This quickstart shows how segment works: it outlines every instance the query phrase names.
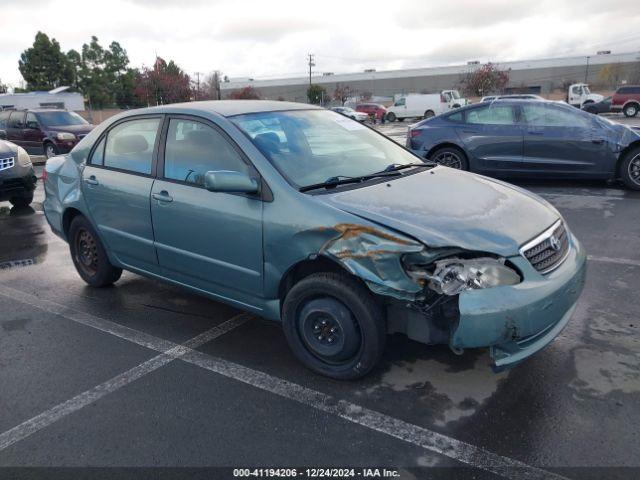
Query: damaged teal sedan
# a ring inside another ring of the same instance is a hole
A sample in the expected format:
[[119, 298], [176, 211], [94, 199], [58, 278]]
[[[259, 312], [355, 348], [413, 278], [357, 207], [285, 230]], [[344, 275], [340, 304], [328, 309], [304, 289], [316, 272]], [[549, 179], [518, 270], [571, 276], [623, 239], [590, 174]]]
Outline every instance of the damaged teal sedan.
[[104, 122], [84, 138], [69, 155], [55, 157], [47, 161], [44, 210], [52, 230], [69, 243], [72, 260], [81, 278], [94, 288], [116, 283], [123, 269], [180, 286], [281, 323], [293, 354], [313, 371], [339, 380], [365, 376], [381, 359], [387, 334], [398, 332], [425, 344], [447, 344], [456, 355], [470, 348], [488, 347], [496, 370], [516, 365], [551, 342], [569, 321], [584, 284], [586, 259], [584, 250], [559, 213], [549, 203], [522, 189], [477, 175], [427, 163], [370, 128], [334, 112], [302, 104], [262, 101], [216, 101], [161, 106], [126, 112]]

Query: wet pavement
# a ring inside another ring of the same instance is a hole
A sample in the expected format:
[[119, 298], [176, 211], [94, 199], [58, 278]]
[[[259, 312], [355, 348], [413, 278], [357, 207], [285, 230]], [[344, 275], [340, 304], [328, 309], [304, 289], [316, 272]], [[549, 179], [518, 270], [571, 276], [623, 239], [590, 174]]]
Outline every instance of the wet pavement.
[[0, 467], [36, 466], [317, 467], [396, 467], [403, 478], [502, 478], [640, 478], [640, 313], [640, 194], [597, 182], [537, 182], [518, 183], [544, 196], [559, 209], [590, 255], [587, 283], [572, 321], [551, 345], [521, 366], [496, 375], [490, 371], [487, 351], [473, 349], [458, 357], [445, 347], [427, 347], [398, 335], [390, 336], [383, 364], [364, 380], [338, 383], [310, 373], [292, 357], [279, 326], [185, 291], [128, 273], [112, 288], [92, 289], [83, 284], [72, 265], [66, 244], [51, 233], [42, 211], [43, 191], [39, 182], [33, 208], [17, 209], [0, 202]]

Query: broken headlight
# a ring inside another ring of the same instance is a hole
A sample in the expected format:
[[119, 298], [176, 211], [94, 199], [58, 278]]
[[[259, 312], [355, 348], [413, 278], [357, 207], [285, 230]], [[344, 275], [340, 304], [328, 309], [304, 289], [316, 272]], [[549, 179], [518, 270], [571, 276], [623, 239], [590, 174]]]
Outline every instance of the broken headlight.
[[490, 257], [483, 257], [474, 259], [448, 258], [434, 262], [428, 269], [421, 266], [407, 266], [407, 273], [416, 280], [426, 284], [431, 289], [439, 294], [450, 295], [456, 295], [465, 290], [489, 288], [504, 285], [513, 285], [521, 282], [521, 278], [517, 272], [504, 264], [504, 260]]

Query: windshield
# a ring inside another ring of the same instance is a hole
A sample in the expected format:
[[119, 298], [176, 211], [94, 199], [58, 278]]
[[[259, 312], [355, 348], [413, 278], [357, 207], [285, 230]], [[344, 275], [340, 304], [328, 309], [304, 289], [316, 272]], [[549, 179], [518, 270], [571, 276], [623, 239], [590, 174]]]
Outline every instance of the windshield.
[[73, 112], [63, 111], [58, 111], [54, 112], [41, 112], [37, 113], [39, 121], [44, 125], [53, 127], [58, 126], [83, 125], [88, 124], [81, 116]]
[[590, 93], [590, 88], [589, 90], [588, 86], [584, 85], [583, 88], [583, 93], [587, 95], [591, 94]]
[[362, 124], [334, 112], [321, 110], [269, 112], [241, 115], [232, 117], [232, 121], [243, 131], [289, 182], [298, 188], [324, 182], [333, 177], [357, 177], [369, 175], [382, 170], [392, 164], [409, 164], [417, 161], [415, 156], [394, 142], [385, 138]]
[[452, 92], [451, 90], [452, 97], [455, 99], [459, 99], [461, 98], [459, 92], [455, 90], [453, 90]]

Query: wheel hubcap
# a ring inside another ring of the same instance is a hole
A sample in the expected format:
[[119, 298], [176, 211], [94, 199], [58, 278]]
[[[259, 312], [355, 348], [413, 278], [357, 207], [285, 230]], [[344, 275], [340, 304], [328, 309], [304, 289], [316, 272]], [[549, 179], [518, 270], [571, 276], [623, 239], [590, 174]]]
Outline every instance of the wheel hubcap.
[[91, 233], [83, 229], [78, 231], [76, 241], [76, 261], [82, 270], [89, 275], [93, 275], [97, 272], [98, 262], [98, 252], [95, 239]]
[[352, 313], [343, 303], [333, 297], [321, 297], [306, 302], [300, 310], [298, 318], [298, 330], [303, 341], [310, 352], [324, 361], [331, 363], [341, 362], [350, 359], [355, 355], [361, 344], [361, 337]]
[[628, 168], [628, 173], [630, 178], [635, 184], [640, 185], [640, 154], [634, 157], [630, 162]]
[[433, 161], [441, 165], [457, 169], [462, 169], [462, 162], [460, 157], [456, 153], [450, 152], [442, 152], [434, 157]]
[[53, 147], [49, 145], [49, 146], [46, 147], [46, 157], [48, 158], [50, 158], [56, 155], [55, 154]]

